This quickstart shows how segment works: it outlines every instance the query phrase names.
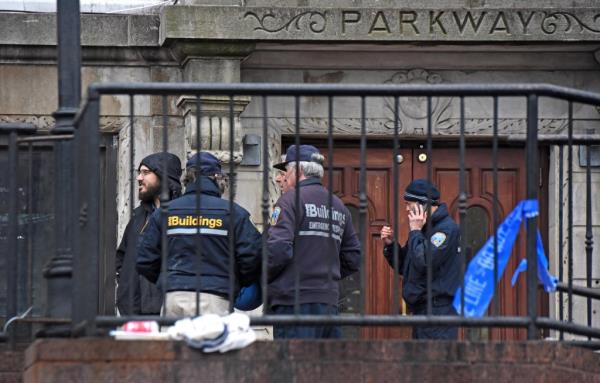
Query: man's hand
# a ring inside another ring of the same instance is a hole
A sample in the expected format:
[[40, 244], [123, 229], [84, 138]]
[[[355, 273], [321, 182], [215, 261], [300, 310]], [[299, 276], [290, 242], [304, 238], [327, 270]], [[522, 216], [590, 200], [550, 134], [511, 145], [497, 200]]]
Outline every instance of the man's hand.
[[393, 230], [388, 226], [383, 226], [380, 233], [382, 241], [383, 241], [386, 246], [391, 245], [393, 242]]
[[427, 214], [422, 205], [416, 203], [416, 209], [411, 209], [408, 214], [409, 226], [411, 231], [414, 230], [421, 230], [425, 224], [427, 218]]

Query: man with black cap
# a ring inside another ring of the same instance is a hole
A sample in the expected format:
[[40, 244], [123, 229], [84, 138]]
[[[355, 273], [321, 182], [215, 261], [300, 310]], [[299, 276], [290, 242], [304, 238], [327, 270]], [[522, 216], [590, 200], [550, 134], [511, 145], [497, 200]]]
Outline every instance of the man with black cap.
[[[284, 163], [276, 164], [275, 168], [286, 171], [285, 181], [289, 189], [278, 199], [271, 217], [268, 235], [268, 249], [269, 253], [268, 268], [268, 295], [271, 312], [276, 315], [293, 315], [296, 301], [299, 305], [299, 314], [326, 315], [338, 315], [339, 281], [358, 270], [360, 265], [360, 244], [353, 227], [350, 212], [339, 198], [334, 195], [329, 206], [329, 191], [320, 183], [324, 172], [323, 165], [324, 158], [314, 146], [306, 145], [294, 146], [289, 147]], [[341, 334], [338, 326], [274, 326], [274, 338], [338, 338]], [[299, 207], [295, 201], [299, 191]]]
[[[166, 180], [169, 193], [169, 200], [181, 196], [181, 186], [180, 179], [182, 172], [180, 159], [175, 155], [167, 152], [161, 152], [152, 154], [144, 158], [139, 165], [136, 179], [138, 183], [138, 197], [141, 205], [134, 209], [133, 214], [126, 227], [116, 254], [117, 300], [117, 307], [121, 315], [154, 315], [159, 314], [162, 303], [162, 295], [156, 285], [139, 276], [136, 269], [136, 245], [139, 237], [143, 232], [153, 211], [160, 206], [160, 195], [162, 190], [161, 181]], [[165, 177], [163, 173], [165, 164], [167, 172]]]
[[[412, 315], [427, 315], [427, 256], [431, 253], [432, 279], [432, 315], [456, 315], [452, 303], [455, 292], [460, 283], [459, 228], [450, 216], [445, 203], [440, 203], [440, 194], [437, 188], [426, 180], [418, 179], [411, 182], [405, 190], [404, 196], [410, 229], [407, 244], [403, 247], [398, 246], [398, 270], [403, 276], [403, 297]], [[416, 327], [413, 332], [413, 339], [457, 339], [459, 330], [455, 327]], [[381, 231], [381, 237], [385, 245], [384, 255], [390, 266], [394, 266], [394, 233], [390, 227], [384, 226]], [[429, 218], [431, 227], [428, 231], [426, 222]], [[431, 217], [426, 216], [429, 205]]]
[[[183, 196], [170, 202], [165, 219], [168, 252], [166, 256], [166, 286], [166, 301], [164, 305], [164, 313], [168, 316], [195, 316], [197, 311], [196, 306], [196, 292], [199, 292], [200, 314], [212, 314], [225, 315], [229, 313], [230, 259], [229, 261], [230, 235], [234, 238], [234, 261], [233, 270], [234, 296], [237, 296], [240, 287], [250, 285], [259, 280], [261, 267], [261, 236], [251, 222], [249, 213], [235, 202], [230, 212], [230, 202], [221, 198], [225, 185], [225, 179], [218, 159], [208, 152], [198, 152], [187, 161], [184, 182], [186, 189]], [[156, 211], [152, 216], [138, 248], [137, 270], [152, 282], [162, 281], [161, 275], [161, 242], [162, 236], [161, 211]], [[200, 259], [198, 255], [198, 242], [201, 246]]]

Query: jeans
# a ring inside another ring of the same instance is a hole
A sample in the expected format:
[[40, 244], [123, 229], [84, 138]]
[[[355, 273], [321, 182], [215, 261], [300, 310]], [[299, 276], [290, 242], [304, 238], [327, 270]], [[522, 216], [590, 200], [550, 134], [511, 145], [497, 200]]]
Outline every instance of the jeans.
[[[452, 327], [445, 326], [441, 327], [413, 327], [413, 339], [430, 339], [453, 340], [457, 340], [458, 336], [458, 327]], [[432, 306], [432, 315], [442, 315], [446, 316], [451, 315], [457, 315], [457, 314], [452, 304], [447, 304], [440, 306]], [[413, 315], [427, 315], [427, 307], [413, 311]]]
[[[337, 326], [322, 325], [312, 326], [280, 325], [274, 326], [274, 339], [289, 339], [294, 338], [303, 339], [326, 338], [341, 338], [341, 329]], [[321, 303], [307, 303], [305, 304], [300, 304], [299, 310], [299, 314], [306, 315], [338, 315], [338, 307]], [[273, 315], [294, 315], [294, 305], [277, 305], [272, 307], [271, 311]]]

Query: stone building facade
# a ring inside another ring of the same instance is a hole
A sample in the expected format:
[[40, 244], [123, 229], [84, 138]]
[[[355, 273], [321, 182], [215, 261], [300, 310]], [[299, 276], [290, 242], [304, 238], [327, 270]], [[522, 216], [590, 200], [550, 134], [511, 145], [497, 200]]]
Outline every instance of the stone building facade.
[[[83, 14], [82, 19], [83, 90], [92, 82], [355, 83], [433, 84], [446, 83], [547, 83], [600, 93], [600, 10], [594, 0], [505, 1], [499, 2], [468, 0], [419, 1], [357, 0], [318, 1], [308, 0], [232, 0], [228, 1], [186, 0], [138, 14]], [[0, 13], [0, 122], [25, 121], [47, 130], [53, 126], [52, 114], [57, 108], [57, 88], [55, 15], [46, 13]], [[244, 164], [244, 151], [249, 137], [262, 135], [262, 105], [259, 100], [240, 97], [235, 99], [234, 159], [229, 158], [229, 103], [225, 97], [202, 97], [202, 149], [214, 151], [226, 163], [233, 160], [237, 168], [237, 201], [249, 210], [256, 224], [262, 227], [259, 195], [262, 187], [262, 166]], [[130, 110], [128, 97], [104, 97], [101, 106], [101, 125], [118, 157], [115, 179], [119, 237], [127, 221], [129, 187]], [[150, 152], [162, 150], [162, 106], [160, 98], [136, 97], [134, 103], [135, 163]], [[180, 97], [168, 99], [169, 148], [183, 158], [195, 149], [195, 99]], [[558, 148], [550, 145], [546, 153], [546, 180], [547, 244], [552, 269], [558, 275], [558, 248], [567, 244], [559, 243], [557, 210], [567, 202], [558, 200]], [[578, 146], [573, 157], [575, 202], [574, 239], [575, 282], [585, 284], [585, 168], [580, 166]], [[287, 135], [294, 133], [294, 100], [278, 98], [269, 102], [269, 160], [274, 163], [282, 154]], [[436, 97], [433, 102], [434, 140], [456, 148], [460, 119], [458, 99]], [[418, 150], [424, 142], [427, 122], [423, 99], [412, 98], [401, 101], [400, 132], [408, 147]], [[477, 146], [491, 146], [492, 100], [480, 98], [466, 100], [466, 132]], [[367, 129], [371, 142], [389, 143], [393, 125], [393, 102], [382, 97], [367, 100]], [[328, 128], [327, 99], [306, 97], [301, 100], [301, 135], [319, 143]], [[522, 139], [525, 129], [526, 104], [518, 100], [508, 99], [500, 101], [498, 130], [504, 142]], [[334, 135], [351, 142], [360, 132], [360, 108], [357, 100], [335, 100]], [[544, 99], [540, 107], [540, 135], [565, 135], [567, 126], [567, 102]], [[574, 109], [574, 133], [600, 135], [600, 109], [575, 104]], [[594, 246], [593, 286], [600, 288], [600, 251]], [[594, 238], [600, 238], [600, 206], [593, 204]], [[584, 322], [583, 300], [575, 300], [576, 321]], [[600, 167], [593, 167], [593, 192], [600, 190]], [[594, 324], [600, 326], [600, 307], [594, 307]], [[549, 311], [554, 315], [556, 300], [551, 300]]]

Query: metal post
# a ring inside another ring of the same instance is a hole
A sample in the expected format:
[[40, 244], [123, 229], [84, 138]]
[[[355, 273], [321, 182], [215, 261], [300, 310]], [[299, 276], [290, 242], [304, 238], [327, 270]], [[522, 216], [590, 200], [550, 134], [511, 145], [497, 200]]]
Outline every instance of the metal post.
[[[56, 244], [53, 256], [45, 267], [44, 276], [47, 280], [47, 304], [46, 315], [50, 317], [67, 318], [71, 316], [73, 255], [73, 224], [74, 210], [72, 206], [74, 185], [74, 144], [69, 140], [62, 140], [55, 143], [55, 226], [55, 234]], [[56, 124], [52, 131], [53, 134], [70, 134], [74, 132], [73, 120], [79, 108], [81, 90], [80, 69], [81, 65], [80, 42], [80, 13], [78, 0], [57, 0], [57, 41], [58, 63], [58, 90], [59, 108], [54, 114]], [[68, 335], [69, 331], [64, 326], [46, 329], [46, 335]]]
[[[527, 331], [527, 338], [530, 340], [537, 338], [537, 327], [535, 322], [537, 315], [537, 302], [536, 298], [537, 288], [537, 252], [536, 248], [537, 230], [537, 216], [535, 217], [529, 217], [526, 219], [527, 237], [526, 245], [527, 271], [527, 313], [530, 320]], [[527, 199], [537, 199], [538, 195], [538, 184], [539, 180], [538, 169], [537, 127], [538, 109], [538, 96], [533, 94], [528, 96], [527, 101], [527, 135], [526, 160], [527, 174], [526, 172], [527, 186], [526, 191], [527, 195]]]

